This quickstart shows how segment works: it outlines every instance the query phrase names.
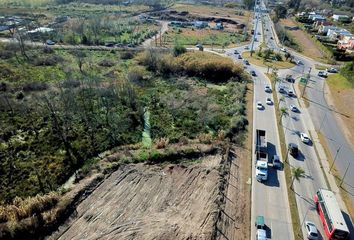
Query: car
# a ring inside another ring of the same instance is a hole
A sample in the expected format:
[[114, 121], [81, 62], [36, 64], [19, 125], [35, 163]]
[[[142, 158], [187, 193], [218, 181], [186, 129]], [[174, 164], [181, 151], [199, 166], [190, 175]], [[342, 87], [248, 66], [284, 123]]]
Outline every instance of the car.
[[249, 46], [245, 46], [244, 50], [245, 49], [248, 50], [249, 48]]
[[287, 74], [285, 78], [286, 81], [293, 83], [295, 80], [292, 75], [288, 74]]
[[287, 52], [287, 49], [283, 47], [283, 48], [280, 49], [280, 51]]
[[307, 238], [311, 240], [317, 240], [318, 238], [318, 231], [315, 224], [314, 223], [309, 221], [305, 221], [305, 225], [307, 233]]
[[265, 92], [270, 93], [272, 92], [272, 90], [270, 86], [268, 85], [266, 85], [265, 88]]
[[266, 30], [267, 31], [269, 31], [268, 27]]
[[267, 98], [266, 101], [267, 106], [268, 105], [272, 105], [273, 103], [271, 99], [272, 98]]
[[46, 40], [46, 44], [49, 45], [54, 45], [57, 43], [51, 40]]
[[290, 105], [290, 107], [289, 107], [292, 112], [298, 112], [299, 111], [297, 107], [294, 105]]
[[197, 49], [198, 48], [202, 48], [203, 46], [204, 45], [197, 43], [199, 44], [196, 44]]
[[243, 60], [244, 64], [249, 65], [250, 65], [248, 60], [245, 59]]
[[300, 134], [301, 141], [304, 143], [309, 143], [310, 141], [310, 139], [306, 133], [302, 132]]
[[273, 168], [281, 169], [282, 165], [281, 160], [280, 162], [280, 157], [278, 155], [274, 155], [272, 158], [272, 162]]
[[115, 43], [113, 42], [107, 42], [106, 44], [105, 42], [105, 47], [114, 47], [115, 45]]
[[256, 34], [261, 35], [261, 33], [259, 32]]
[[264, 216], [260, 216], [260, 215], [256, 217], [255, 225], [256, 229], [265, 229], [265, 225]]
[[262, 110], [263, 108], [263, 106], [261, 102], [259, 100], [257, 103], [257, 108], [258, 110]]
[[298, 153], [299, 153], [298, 146], [294, 143], [289, 143], [288, 146], [288, 150], [290, 154], [291, 155], [295, 157], [297, 157]]
[[327, 77], [327, 73], [324, 71], [319, 71], [318, 74], [319, 78], [320, 77], [326, 78]]
[[283, 86], [279, 86], [278, 90], [280, 94], [281, 93], [285, 93], [285, 90]]
[[304, 63], [300, 60], [296, 60], [295, 63], [298, 65], [302, 65]]
[[258, 41], [257, 38], [254, 38], [254, 41], [257, 42]]
[[251, 70], [250, 73], [252, 76], [257, 76], [255, 71], [253, 70]]
[[326, 71], [330, 73], [336, 73], [339, 71], [335, 68], [327, 68]]
[[288, 92], [287, 93], [289, 97], [291, 97], [295, 96], [294, 92], [292, 90], [288, 90]]
[[242, 56], [240, 55], [238, 55], [238, 59], [242, 59]]
[[238, 50], [234, 50], [234, 54], [238, 54], [239, 53]]
[[270, 39], [273, 40], [273, 37], [271, 35]]

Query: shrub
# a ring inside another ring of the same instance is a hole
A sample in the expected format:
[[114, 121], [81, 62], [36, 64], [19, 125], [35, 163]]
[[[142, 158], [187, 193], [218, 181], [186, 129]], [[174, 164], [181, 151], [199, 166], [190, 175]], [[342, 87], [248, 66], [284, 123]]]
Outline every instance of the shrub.
[[26, 92], [35, 91], [41, 91], [46, 90], [48, 89], [48, 85], [46, 83], [40, 82], [34, 82], [30, 83], [23, 85], [22, 89], [24, 89], [22, 90]]
[[198, 135], [198, 138], [201, 143], [210, 144], [212, 142], [213, 138], [213, 136], [212, 135], [208, 133], [206, 133]]
[[33, 65], [38, 66], [54, 66], [59, 63], [62, 62], [63, 62], [63, 58], [59, 56], [55, 55], [50, 55], [52, 56], [43, 56], [35, 58], [32, 62]]
[[142, 81], [146, 75], [147, 73], [143, 67], [139, 66], [135, 66], [131, 68], [130, 68], [127, 74], [127, 79], [131, 82], [138, 83]]
[[99, 66], [106, 67], [111, 67], [115, 65], [115, 64], [112, 60], [106, 59], [103, 60], [98, 63]]
[[156, 140], [154, 146], [154, 147], [158, 149], [165, 148], [169, 143], [169, 139], [167, 138], [160, 138]]
[[126, 60], [134, 58], [135, 55], [133, 51], [124, 51], [120, 53], [120, 57], [122, 60]]
[[187, 50], [183, 45], [177, 44], [173, 47], [173, 55], [176, 57], [182, 54], [187, 52]]
[[62, 81], [61, 86], [64, 88], [76, 88], [80, 86], [81, 84], [79, 80], [67, 80], [63, 82]]

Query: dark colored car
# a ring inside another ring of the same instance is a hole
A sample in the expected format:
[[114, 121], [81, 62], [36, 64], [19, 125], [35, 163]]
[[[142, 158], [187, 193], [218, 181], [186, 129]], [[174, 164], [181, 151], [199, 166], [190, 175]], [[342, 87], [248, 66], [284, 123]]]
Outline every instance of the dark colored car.
[[297, 145], [293, 143], [289, 143], [288, 148], [290, 155], [294, 156], [292, 157], [297, 157], [299, 152], [299, 150]]
[[238, 55], [238, 59], [242, 59], [242, 56], [240, 55]]
[[255, 71], [253, 70], [251, 71], [250, 72], [252, 76], [257, 76]]

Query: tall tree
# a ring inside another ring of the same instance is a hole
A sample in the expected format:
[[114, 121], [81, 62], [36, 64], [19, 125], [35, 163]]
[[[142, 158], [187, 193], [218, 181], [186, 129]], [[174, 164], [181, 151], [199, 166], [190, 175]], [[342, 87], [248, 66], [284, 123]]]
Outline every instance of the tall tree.
[[287, 12], [287, 8], [281, 5], [279, 5], [275, 7], [275, 10], [274, 8], [276, 18], [279, 19], [286, 18]]
[[255, 2], [255, 0], [244, 0], [242, 1], [246, 9], [251, 10], [249, 9], [253, 9]]
[[303, 177], [304, 177], [305, 171], [300, 167], [295, 167], [297, 168], [292, 168], [291, 172], [292, 174], [292, 182], [290, 188], [293, 189], [293, 185], [295, 180], [300, 181], [300, 178]]
[[288, 7], [291, 8], [293, 8], [296, 12], [299, 8], [301, 3], [301, 0], [290, 0], [288, 3]]

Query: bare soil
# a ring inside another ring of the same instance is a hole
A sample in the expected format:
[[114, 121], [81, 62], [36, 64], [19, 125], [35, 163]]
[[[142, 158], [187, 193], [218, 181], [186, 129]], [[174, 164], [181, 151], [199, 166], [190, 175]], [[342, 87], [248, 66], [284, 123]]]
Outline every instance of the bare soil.
[[[300, 29], [298, 30], [287, 30], [290, 34], [300, 46], [302, 50], [302, 53], [307, 56], [315, 59], [324, 57], [323, 53], [322, 52], [316, 44], [311, 40], [307, 34], [303, 32], [304, 31]], [[291, 19], [281, 19], [280, 22], [281, 25], [289, 27], [294, 27], [298, 25]]]
[[[185, 164], [170, 164], [160, 165], [132, 164], [120, 166], [118, 170], [114, 172], [85, 199], [77, 206], [75, 214], [48, 239], [178, 239], [211, 239], [221, 235], [216, 226], [220, 222], [228, 199], [224, 197], [226, 180], [232, 176], [225, 169], [225, 160], [222, 154], [204, 156], [193, 163]], [[236, 187], [232, 196], [233, 209], [238, 209], [233, 213], [234, 224], [221, 227], [223, 232], [232, 232], [232, 239], [245, 239], [247, 226], [245, 224], [245, 212], [249, 210], [245, 209], [248, 195], [243, 193], [243, 188], [237, 187], [242, 181], [232, 180]], [[234, 167], [232, 175], [234, 175], [243, 170], [239, 167]], [[232, 156], [233, 161], [238, 161], [238, 157]]]

